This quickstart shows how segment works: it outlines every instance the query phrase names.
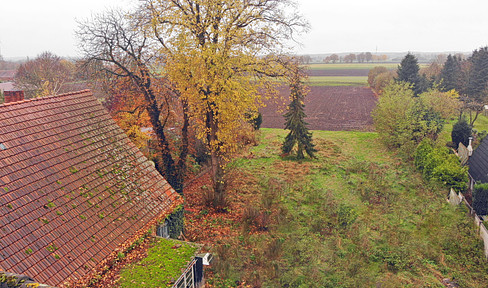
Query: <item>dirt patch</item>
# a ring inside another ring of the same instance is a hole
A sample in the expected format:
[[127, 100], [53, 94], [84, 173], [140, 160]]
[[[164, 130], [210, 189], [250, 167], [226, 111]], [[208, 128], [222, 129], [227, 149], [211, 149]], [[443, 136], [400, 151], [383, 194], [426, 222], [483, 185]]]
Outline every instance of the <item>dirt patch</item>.
[[[312, 130], [343, 131], [373, 131], [373, 121], [370, 113], [376, 105], [376, 98], [370, 88], [366, 87], [338, 86], [312, 86], [305, 100], [305, 112], [307, 116], [306, 120], [309, 124], [308, 128]], [[276, 111], [283, 110], [283, 106], [269, 101], [261, 111], [263, 118], [262, 128], [284, 128], [284, 121], [283, 113]], [[285, 99], [289, 94], [289, 90], [284, 87], [279, 90]]]

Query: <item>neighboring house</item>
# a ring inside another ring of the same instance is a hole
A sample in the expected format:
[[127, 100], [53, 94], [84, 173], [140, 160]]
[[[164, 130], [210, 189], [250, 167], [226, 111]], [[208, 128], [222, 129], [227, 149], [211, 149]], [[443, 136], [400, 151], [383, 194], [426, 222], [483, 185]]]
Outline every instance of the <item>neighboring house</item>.
[[5, 83], [0, 83], [0, 92], [8, 91], [12, 91], [17, 90], [15, 87], [15, 86], [14, 82], [3, 82]]
[[111, 265], [119, 252], [123, 252], [137, 240], [161, 222], [177, 207], [183, 203], [182, 199], [133, 144], [88, 90], [0, 105], [0, 270], [29, 276], [39, 282], [58, 287], [83, 287], [94, 275]]
[[472, 156], [470, 156], [468, 161], [469, 169], [468, 171], [470, 180], [469, 182], [469, 186], [468, 190], [471, 192], [473, 189], [475, 183], [488, 183], [488, 141], [481, 141], [480, 145], [473, 151]]
[[0, 82], [13, 81], [16, 73], [16, 70], [0, 70]]
[[[473, 152], [468, 161], [469, 169], [469, 185], [468, 190], [466, 194], [460, 196], [464, 196], [468, 208], [470, 212], [469, 214], [474, 218], [475, 225], [478, 227], [477, 234], [482, 238], [484, 245], [484, 250], [485, 256], [488, 260], [488, 230], [483, 223], [483, 218], [477, 215], [476, 211], [471, 207], [472, 203], [472, 193], [474, 189], [474, 184], [484, 183], [488, 183], [488, 140], [483, 140], [480, 144]], [[471, 139], [470, 144], [467, 149], [471, 146]], [[470, 151], [467, 152], [470, 154]]]
[[21, 101], [24, 100], [24, 91], [19, 89], [15, 87], [15, 83], [11, 82], [6, 82], [4, 83], [0, 83], [0, 104], [11, 102]]

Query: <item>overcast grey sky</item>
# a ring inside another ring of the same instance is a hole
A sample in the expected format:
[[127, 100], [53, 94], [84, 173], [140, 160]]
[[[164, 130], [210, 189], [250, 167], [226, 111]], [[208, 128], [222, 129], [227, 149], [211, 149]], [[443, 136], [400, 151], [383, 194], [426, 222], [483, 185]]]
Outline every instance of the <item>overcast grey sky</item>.
[[[399, 52], [410, 51], [433, 52], [458, 51], [468, 52], [488, 44], [488, 19], [486, 15], [488, 0], [411, 0], [407, 1], [383, 0], [296, 0], [303, 15], [311, 24], [311, 31], [301, 37], [302, 47], [297, 49], [297, 53], [367, 52]], [[50, 51], [61, 56], [78, 56], [74, 31], [77, 27], [76, 19], [85, 19], [92, 13], [97, 13], [111, 7], [130, 5], [138, 0], [86, 0], [80, 1], [58, 0], [3, 0], [0, 4], [0, 52], [5, 57], [33, 57], [44, 51]]]

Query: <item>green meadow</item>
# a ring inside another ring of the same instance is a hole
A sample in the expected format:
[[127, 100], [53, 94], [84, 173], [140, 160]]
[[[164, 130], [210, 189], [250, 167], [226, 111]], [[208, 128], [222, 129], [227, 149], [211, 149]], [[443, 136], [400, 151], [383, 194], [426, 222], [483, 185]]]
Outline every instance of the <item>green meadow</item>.
[[307, 84], [311, 86], [367, 86], [367, 77], [361, 76], [312, 76], [307, 79]]
[[241, 284], [253, 287], [443, 287], [442, 279], [455, 279], [461, 287], [484, 287], [488, 281], [488, 265], [484, 257], [482, 242], [477, 236], [471, 219], [467, 215], [465, 206], [454, 207], [446, 202], [447, 190], [428, 186], [412, 166], [385, 149], [379, 141], [376, 132], [341, 132], [313, 131], [313, 138], [318, 150], [316, 159], [297, 161], [290, 157], [280, 158], [280, 146], [286, 135], [282, 129], [261, 129], [260, 143], [232, 164], [240, 172], [233, 193], [246, 198], [242, 223], [236, 223], [240, 231], [239, 235], [221, 242], [214, 248], [220, 259], [213, 269], [212, 287], [235, 287]]

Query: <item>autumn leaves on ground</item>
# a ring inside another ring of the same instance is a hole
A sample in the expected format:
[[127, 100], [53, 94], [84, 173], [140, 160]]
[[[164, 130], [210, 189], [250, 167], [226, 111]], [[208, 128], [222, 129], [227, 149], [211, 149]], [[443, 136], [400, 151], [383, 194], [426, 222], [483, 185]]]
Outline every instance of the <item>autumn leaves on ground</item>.
[[204, 244], [218, 258], [207, 272], [207, 284], [211, 287], [370, 287], [380, 285], [384, 287], [439, 287], [445, 278], [454, 279], [464, 287], [482, 287], [488, 280], [481, 244], [472, 230], [469, 219], [459, 209], [449, 206], [444, 199], [445, 191], [433, 191], [428, 189], [413, 168], [385, 150], [377, 140], [377, 134], [366, 132], [336, 132], [314, 131], [314, 138], [318, 150], [317, 159], [299, 161], [280, 157], [280, 147], [285, 135], [284, 130], [262, 129], [258, 135], [258, 145], [249, 147], [227, 168], [229, 182], [227, 211], [219, 212], [213, 210], [205, 203], [210, 184], [208, 177], [202, 176], [186, 187], [186, 215], [185, 236], [188, 240]]

